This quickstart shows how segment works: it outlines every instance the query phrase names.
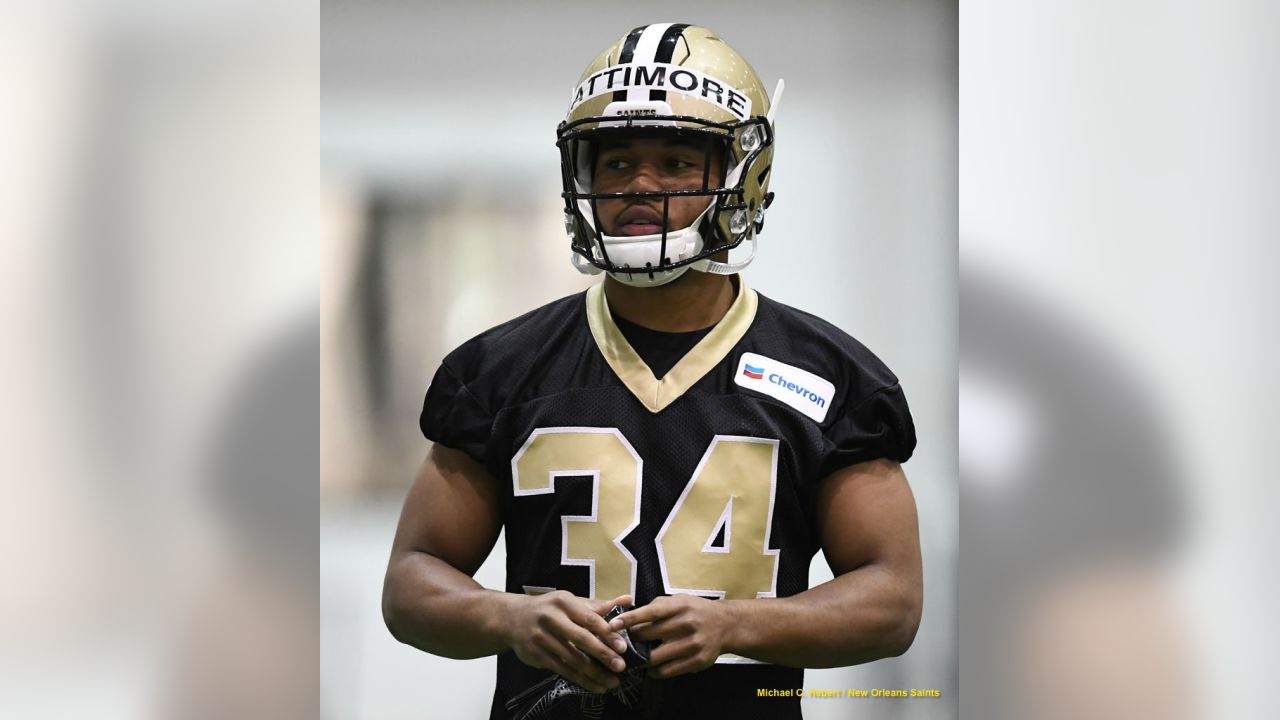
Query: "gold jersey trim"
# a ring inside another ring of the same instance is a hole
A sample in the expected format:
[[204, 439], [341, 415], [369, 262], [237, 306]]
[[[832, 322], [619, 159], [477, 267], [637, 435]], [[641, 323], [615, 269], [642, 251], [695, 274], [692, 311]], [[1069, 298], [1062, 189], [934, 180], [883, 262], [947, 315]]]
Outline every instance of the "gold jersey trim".
[[721, 321], [658, 381], [616, 325], [609, 311], [603, 283], [591, 287], [586, 294], [587, 318], [592, 335], [607, 363], [632, 394], [652, 413], [660, 412], [677, 399], [725, 358], [753, 323], [758, 307], [758, 297], [755, 291], [746, 287], [739, 276], [737, 297]]

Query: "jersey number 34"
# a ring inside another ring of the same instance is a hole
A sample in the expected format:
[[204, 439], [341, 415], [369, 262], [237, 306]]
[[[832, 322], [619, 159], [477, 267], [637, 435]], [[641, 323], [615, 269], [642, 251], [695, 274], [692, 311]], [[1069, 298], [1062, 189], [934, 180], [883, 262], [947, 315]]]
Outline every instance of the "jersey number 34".
[[[719, 435], [713, 439], [654, 540], [666, 593], [689, 593], [731, 599], [773, 597], [776, 591], [778, 550], [768, 548], [777, 480], [778, 440]], [[536, 429], [511, 461], [515, 496], [554, 494], [557, 477], [591, 477], [592, 503], [590, 515], [562, 516], [561, 564], [588, 567], [590, 598], [602, 600], [635, 593], [637, 560], [621, 541], [639, 524], [644, 461], [617, 428], [558, 427]]]

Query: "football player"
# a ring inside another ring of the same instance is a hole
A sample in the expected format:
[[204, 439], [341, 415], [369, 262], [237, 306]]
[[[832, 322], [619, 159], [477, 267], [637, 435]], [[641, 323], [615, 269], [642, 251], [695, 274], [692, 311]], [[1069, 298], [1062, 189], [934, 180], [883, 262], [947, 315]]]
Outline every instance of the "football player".
[[[749, 63], [704, 26], [666, 23], [636, 27], [605, 49], [584, 71], [559, 130], [566, 222], [575, 268], [604, 275], [601, 283], [493, 328], [448, 354], [428, 388], [419, 425], [433, 445], [405, 502], [384, 587], [384, 617], [396, 639], [453, 659], [499, 654], [492, 717], [723, 717], [740, 710], [760, 717], [799, 718], [803, 668], [845, 666], [903, 653], [913, 640], [921, 614], [922, 576], [915, 504], [901, 467], [915, 448], [914, 426], [898, 379], [866, 347], [826, 321], [759, 295], [738, 274], [750, 261], [773, 194], [768, 191], [781, 82], [771, 99]], [[471, 578], [506, 528], [506, 591], [486, 590]], [[809, 589], [809, 562], [823, 549], [835, 578]], [[731, 263], [728, 252], [746, 242], [751, 256]]]

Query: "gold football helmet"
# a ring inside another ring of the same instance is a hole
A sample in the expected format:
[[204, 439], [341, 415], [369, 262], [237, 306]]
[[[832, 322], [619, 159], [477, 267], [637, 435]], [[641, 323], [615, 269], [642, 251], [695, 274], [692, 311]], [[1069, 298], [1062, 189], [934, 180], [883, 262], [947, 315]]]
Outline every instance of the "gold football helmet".
[[[774, 143], [774, 117], [784, 84], [779, 80], [772, 103], [756, 73], [743, 57], [706, 27], [663, 22], [635, 28], [612, 43], [586, 68], [573, 92], [567, 115], [556, 131], [561, 156], [566, 222], [575, 267], [586, 274], [608, 272], [621, 282], [638, 286], [657, 286], [671, 281], [689, 269], [730, 275], [747, 266], [755, 255], [755, 242], [774, 194], [768, 190]], [[718, 179], [704, 171], [701, 189], [668, 189], [646, 192], [598, 192], [591, 186], [595, 160], [602, 142], [629, 136], [673, 135], [696, 139], [708, 152], [706, 169], [712, 166], [710, 153], [720, 153]], [[663, 216], [660, 233], [634, 236], [607, 235], [602, 227], [596, 204], [602, 200], [660, 198]], [[707, 208], [686, 228], [670, 228], [668, 221], [672, 197], [705, 196]], [[736, 247], [749, 238], [752, 244], [750, 257], [735, 263], [714, 261], [710, 256]]]

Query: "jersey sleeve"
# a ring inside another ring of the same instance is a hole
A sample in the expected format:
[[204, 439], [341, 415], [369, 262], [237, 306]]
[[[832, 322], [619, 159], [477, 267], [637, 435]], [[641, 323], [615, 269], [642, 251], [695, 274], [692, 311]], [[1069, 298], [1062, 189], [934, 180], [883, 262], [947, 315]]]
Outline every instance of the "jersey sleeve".
[[483, 465], [493, 423], [492, 416], [447, 364], [441, 364], [427, 390], [419, 423], [423, 435], [433, 442], [462, 451]]
[[853, 464], [883, 458], [904, 462], [910, 458], [916, 445], [915, 427], [901, 385], [895, 383], [876, 390], [866, 397], [849, 403], [823, 433], [824, 454], [822, 460], [822, 477]]

